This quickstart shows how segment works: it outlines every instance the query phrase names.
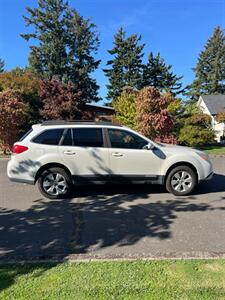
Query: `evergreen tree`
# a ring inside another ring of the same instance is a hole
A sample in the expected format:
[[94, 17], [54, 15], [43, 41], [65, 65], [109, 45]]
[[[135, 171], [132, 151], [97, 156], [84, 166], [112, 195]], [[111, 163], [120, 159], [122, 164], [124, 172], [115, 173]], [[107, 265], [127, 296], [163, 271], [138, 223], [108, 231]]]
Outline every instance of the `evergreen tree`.
[[114, 47], [107, 52], [114, 57], [107, 62], [107, 66], [110, 68], [103, 70], [108, 78], [109, 82], [108, 86], [107, 84], [108, 92], [107, 99], [114, 100], [119, 97], [124, 87], [128, 86], [134, 89], [140, 87], [142, 77], [141, 73], [142, 69], [142, 64], [143, 52], [144, 44], [139, 44], [141, 40], [141, 36], [134, 34], [126, 38], [126, 34], [124, 30], [120, 28], [114, 37]]
[[1, 58], [0, 61], [0, 73], [4, 72], [4, 65], [5, 65], [3, 60]]
[[183, 90], [181, 89], [182, 85], [182, 83], [178, 82], [182, 79], [182, 75], [181, 77], [176, 76], [172, 71], [172, 66], [170, 65], [166, 65], [166, 64], [164, 60], [161, 56], [159, 52], [156, 56], [151, 52], [150, 51], [147, 64], [143, 66], [143, 74], [141, 86], [142, 87], [152, 86], [156, 88], [160, 91], [165, 91], [170, 92], [175, 95], [182, 92]]
[[99, 44], [98, 36], [95, 29], [95, 25], [89, 20], [85, 20], [77, 11], [69, 7], [68, 1], [63, 0], [39, 0], [37, 9], [27, 8], [29, 16], [24, 17], [26, 24], [34, 27], [34, 32], [29, 34], [22, 34], [21, 36], [28, 41], [35, 38], [37, 44], [30, 46], [31, 51], [29, 59], [30, 67], [43, 78], [50, 80], [55, 77], [64, 82], [72, 81], [78, 88], [87, 101], [98, 100], [97, 92], [99, 88], [95, 80], [91, 78], [91, 74], [98, 66], [100, 62], [95, 60], [94, 55], [96, 54]]
[[192, 84], [188, 88], [187, 96], [188, 95], [192, 101], [197, 101], [201, 94], [221, 94], [225, 93], [225, 37], [223, 32], [220, 27], [216, 27], [212, 36], [206, 43], [205, 48], [200, 54], [198, 59], [197, 66], [193, 69], [195, 73], [195, 79]]

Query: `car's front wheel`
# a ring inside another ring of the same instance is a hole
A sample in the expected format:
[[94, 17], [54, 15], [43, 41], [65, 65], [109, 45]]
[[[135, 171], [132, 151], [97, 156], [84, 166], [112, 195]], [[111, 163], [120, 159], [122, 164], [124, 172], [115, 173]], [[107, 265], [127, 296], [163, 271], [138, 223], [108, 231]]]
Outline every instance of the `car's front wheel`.
[[177, 196], [184, 196], [189, 194], [193, 192], [193, 191], [197, 185], [198, 179], [197, 181], [197, 176], [193, 169], [187, 166], [178, 166], [170, 171], [166, 179], [166, 189], [171, 193]]
[[50, 199], [67, 198], [71, 192], [72, 187], [72, 183], [69, 175], [64, 169], [60, 168], [57, 168], [53, 167], [55, 168], [50, 168], [44, 171], [43, 172], [40, 176], [38, 180], [38, 186], [40, 191], [45, 197]]

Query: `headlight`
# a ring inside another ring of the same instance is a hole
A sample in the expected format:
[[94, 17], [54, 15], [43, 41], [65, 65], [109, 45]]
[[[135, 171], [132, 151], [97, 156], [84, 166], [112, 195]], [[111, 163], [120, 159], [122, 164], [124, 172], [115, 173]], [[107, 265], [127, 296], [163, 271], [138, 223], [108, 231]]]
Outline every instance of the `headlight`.
[[210, 158], [209, 157], [206, 153], [202, 152], [196, 152], [200, 157], [206, 161], [210, 161]]

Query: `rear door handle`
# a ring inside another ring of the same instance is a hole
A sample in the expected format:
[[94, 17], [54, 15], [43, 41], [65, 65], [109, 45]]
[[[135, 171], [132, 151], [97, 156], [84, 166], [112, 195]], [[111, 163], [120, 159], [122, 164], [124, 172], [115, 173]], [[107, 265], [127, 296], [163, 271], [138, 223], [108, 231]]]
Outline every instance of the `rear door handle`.
[[112, 156], [118, 157], [122, 157], [124, 155], [122, 153], [116, 152], [111, 154], [113, 155]]
[[75, 155], [77, 153], [71, 150], [67, 150], [63, 152], [64, 154], [69, 155]]

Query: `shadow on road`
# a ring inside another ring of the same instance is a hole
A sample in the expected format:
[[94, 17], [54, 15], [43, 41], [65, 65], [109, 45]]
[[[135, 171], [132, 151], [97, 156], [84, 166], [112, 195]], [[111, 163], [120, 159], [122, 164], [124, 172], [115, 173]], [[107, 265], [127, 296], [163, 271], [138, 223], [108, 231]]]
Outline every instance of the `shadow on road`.
[[[203, 184], [199, 187], [196, 194], [190, 197], [176, 198], [167, 193], [165, 201], [154, 201], [153, 194], [165, 193], [162, 187], [142, 185], [112, 186], [96, 186], [82, 187], [75, 191], [75, 199], [64, 199], [56, 200], [36, 199], [28, 210], [21, 210], [0, 208], [0, 262], [10, 259], [19, 259], [24, 260], [56, 258], [62, 259], [71, 253], [87, 253], [93, 248], [102, 248], [115, 245], [121, 247], [128, 245], [133, 245], [143, 238], [152, 237], [164, 240], [170, 238], [172, 234], [172, 225], [178, 216], [179, 212], [205, 212], [225, 209], [222, 205], [213, 206], [208, 202], [200, 203], [196, 195], [225, 191], [225, 176], [216, 174], [213, 180]], [[37, 266], [29, 268], [19, 266], [14, 272], [5, 271], [3, 278], [0, 272], [0, 290], [7, 288], [13, 283], [18, 275], [32, 273], [34, 269], [37, 275]], [[40, 274], [48, 269], [50, 265], [40, 266]], [[224, 201], [225, 197], [219, 197]]]
[[[120, 247], [127, 245], [133, 245], [141, 239], [145, 237], [155, 237], [159, 239], [167, 239], [171, 237], [172, 233], [171, 226], [177, 217], [179, 212], [203, 212], [215, 210], [225, 210], [225, 207], [214, 207], [207, 203], [195, 203], [197, 198], [195, 195], [188, 197], [179, 197], [175, 198], [168, 194], [168, 200], [160, 201], [151, 201], [151, 193], [163, 193], [162, 188], [155, 186], [150, 187], [146, 186], [141, 186], [135, 187], [126, 186], [118, 188], [117, 187], [105, 189], [93, 188], [90, 191], [84, 190], [78, 193], [79, 197], [85, 197], [85, 201], [79, 205], [79, 215], [80, 223], [79, 234], [80, 240], [75, 242], [80, 246], [73, 251], [77, 252], [86, 253], [93, 247], [101, 248], [116, 245]], [[88, 220], [88, 227], [85, 223], [85, 220]]]
[[[75, 194], [75, 199], [50, 200], [40, 199], [34, 201], [32, 206], [26, 210], [20, 210], [0, 208], [0, 259], [15, 258], [23, 258], [27, 259], [38, 258], [46, 258], [53, 257], [62, 258], [72, 252], [81, 253], [88, 252], [89, 248], [98, 245], [99, 248], [114, 245], [121, 247], [125, 245], [132, 245], [139, 241], [142, 237], [156, 237], [159, 239], [169, 239], [172, 233], [171, 225], [178, 216], [178, 212], [203, 212], [211, 210], [224, 210], [224, 207], [213, 207], [207, 202], [202, 203], [196, 202], [197, 196], [175, 198], [168, 194], [167, 200], [161, 201], [153, 201], [152, 194], [159, 193], [165, 193], [159, 186], [128, 185], [126, 186], [96, 186], [79, 188]], [[224, 176], [220, 175], [215, 175], [214, 179], [207, 184], [202, 185], [199, 189], [198, 194], [221, 191], [225, 190], [223, 183]]]
[[220, 174], [214, 174], [213, 178], [209, 181], [205, 181], [200, 184], [197, 188], [195, 192], [195, 195], [211, 193], [225, 192], [225, 176]]

